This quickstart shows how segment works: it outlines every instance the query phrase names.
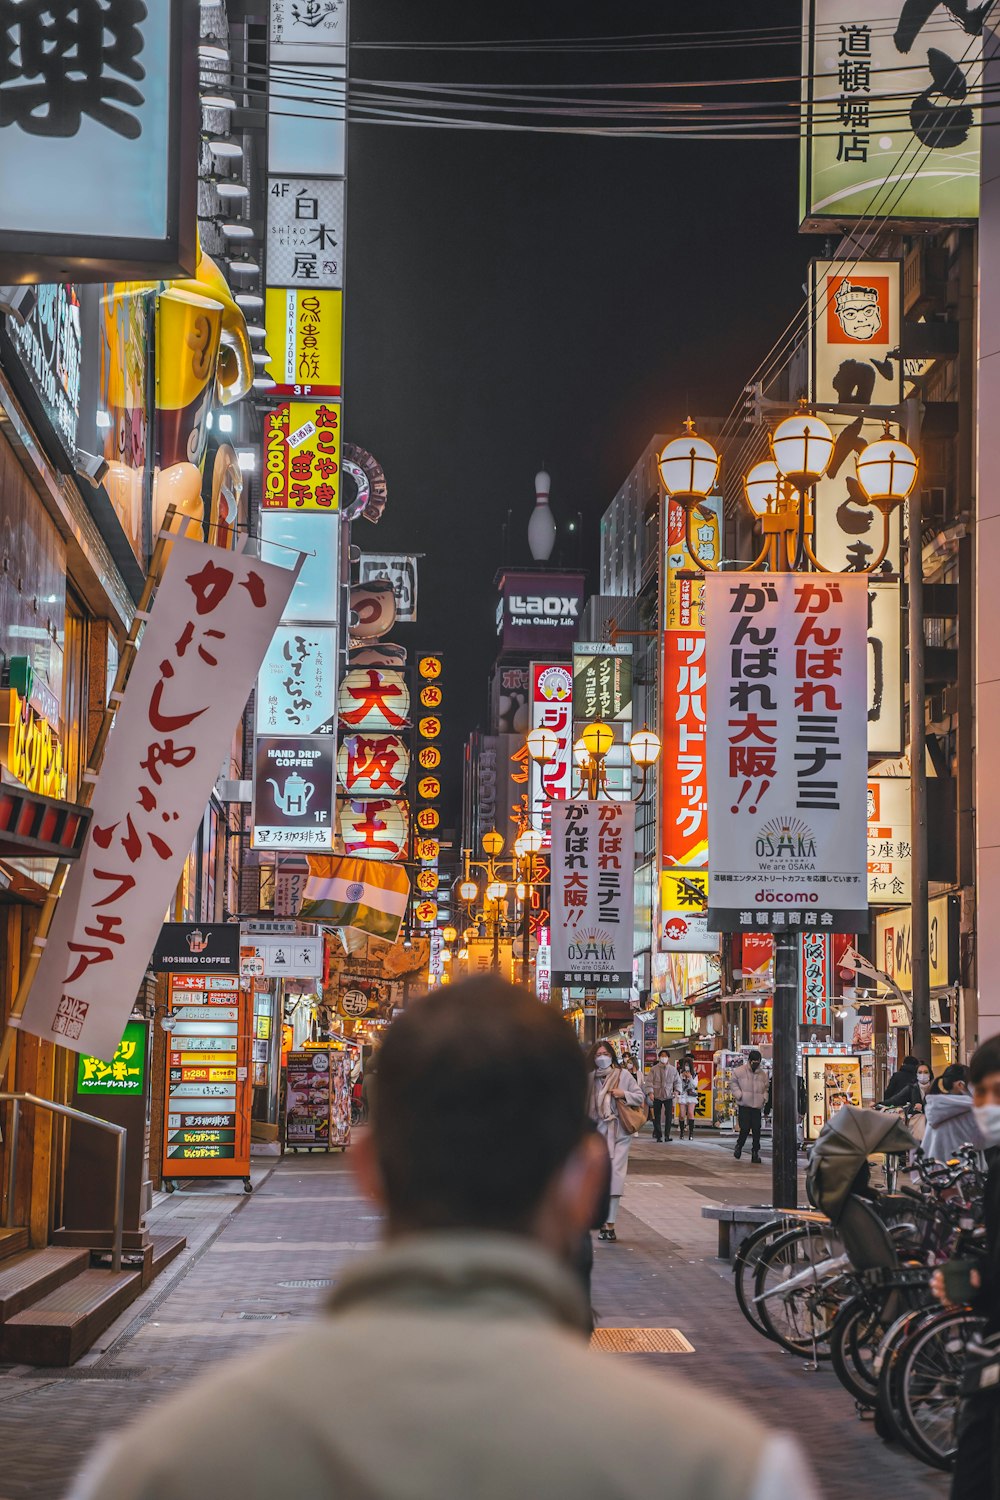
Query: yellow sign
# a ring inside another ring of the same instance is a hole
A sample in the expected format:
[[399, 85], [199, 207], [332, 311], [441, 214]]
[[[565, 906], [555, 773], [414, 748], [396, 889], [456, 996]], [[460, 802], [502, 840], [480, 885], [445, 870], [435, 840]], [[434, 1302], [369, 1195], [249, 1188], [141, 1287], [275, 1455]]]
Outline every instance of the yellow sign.
[[420, 809], [416, 815], [416, 824], [422, 831], [432, 832], [440, 826], [440, 815], [435, 808], [428, 806]]
[[48, 721], [14, 689], [0, 691], [0, 729], [6, 728], [6, 734], [0, 738], [0, 761], [14, 778], [31, 791], [57, 799], [65, 798], [66, 782], [62, 747], [56, 732]]
[[438, 656], [426, 655], [418, 658], [418, 674], [425, 679], [432, 680], [440, 676], [441, 670], [441, 660]]
[[435, 770], [441, 765], [441, 751], [432, 744], [421, 748], [418, 754], [418, 762], [421, 768], [427, 770]]
[[432, 893], [437, 890], [439, 878], [436, 867], [429, 867], [417, 871], [416, 882], [417, 887], [421, 892]]
[[414, 907], [414, 914], [417, 920], [424, 923], [430, 923], [436, 921], [438, 913], [438, 907], [435, 901], [427, 899], [416, 903]]
[[443, 700], [443, 695], [441, 689], [435, 684], [429, 684], [420, 691], [420, 702], [423, 707], [430, 709], [434, 709], [439, 708]]
[[271, 395], [300, 396], [340, 396], [342, 383], [343, 296], [340, 290], [267, 289], [265, 303], [266, 348], [272, 357], [265, 371], [275, 382]]
[[441, 726], [441, 720], [435, 716], [427, 716], [419, 720], [418, 727], [418, 731], [421, 737], [428, 740], [436, 739], [440, 732]]
[[441, 784], [438, 778], [434, 776], [428, 776], [420, 779], [417, 786], [418, 797], [428, 800], [433, 800], [440, 796], [441, 790]]
[[264, 492], [262, 503], [264, 509], [335, 511], [339, 508], [341, 422], [341, 403], [332, 400], [317, 402], [294, 401], [282, 404], [267, 413], [264, 425]]
[[773, 1005], [751, 1005], [750, 1028], [754, 1042], [771, 1042], [773, 1033]]
[[660, 902], [662, 911], [700, 913], [706, 912], [708, 904], [708, 870], [675, 867], [660, 872]]
[[434, 837], [418, 840], [417, 855], [420, 860], [431, 863], [437, 861], [440, 851], [440, 841]]

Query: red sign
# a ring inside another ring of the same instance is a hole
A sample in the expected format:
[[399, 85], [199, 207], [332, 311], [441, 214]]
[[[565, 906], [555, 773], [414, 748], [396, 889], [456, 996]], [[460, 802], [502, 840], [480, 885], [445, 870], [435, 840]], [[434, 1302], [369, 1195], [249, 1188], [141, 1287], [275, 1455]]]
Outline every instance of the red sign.
[[707, 817], [706, 708], [705, 634], [702, 629], [666, 630], [664, 637], [662, 764], [664, 768], [663, 785], [663, 853], [666, 866], [703, 866], [707, 859], [708, 822]]
[[829, 1002], [830, 986], [830, 947], [828, 934], [817, 932], [803, 932], [801, 936], [800, 963], [800, 1020], [802, 1025], [807, 1027], [826, 1026], [830, 1024]]
[[544, 847], [550, 847], [551, 801], [567, 799], [572, 793], [572, 676], [570, 666], [561, 663], [534, 662], [531, 668], [531, 726], [548, 728], [555, 736], [555, 754], [544, 765], [531, 761], [531, 821], [534, 827], [544, 832]]

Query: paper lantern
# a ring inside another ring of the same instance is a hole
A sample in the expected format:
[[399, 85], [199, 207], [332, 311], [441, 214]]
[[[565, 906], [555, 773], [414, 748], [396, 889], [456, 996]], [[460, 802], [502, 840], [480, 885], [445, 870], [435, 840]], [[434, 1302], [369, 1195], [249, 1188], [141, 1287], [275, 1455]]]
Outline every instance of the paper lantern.
[[388, 860], [399, 859], [405, 855], [408, 836], [408, 806], [405, 799], [368, 798], [338, 802], [340, 828], [345, 854], [373, 859]]
[[362, 731], [399, 729], [407, 726], [410, 702], [408, 685], [403, 674], [395, 670], [384, 670], [374, 667], [361, 667], [348, 671], [341, 684], [338, 701], [340, 723], [345, 729]]
[[339, 750], [337, 763], [338, 779], [344, 790], [353, 796], [368, 796], [397, 797], [405, 791], [410, 762], [409, 751], [403, 740], [395, 734], [363, 734], [359, 733], [346, 736]]

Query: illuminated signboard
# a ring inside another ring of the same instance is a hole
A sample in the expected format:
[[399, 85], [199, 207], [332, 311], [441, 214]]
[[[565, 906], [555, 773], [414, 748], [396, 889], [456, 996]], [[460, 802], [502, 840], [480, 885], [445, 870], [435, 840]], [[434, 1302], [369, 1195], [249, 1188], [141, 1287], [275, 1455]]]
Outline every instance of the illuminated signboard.
[[264, 370], [275, 382], [272, 395], [307, 397], [340, 396], [342, 384], [343, 294], [340, 290], [307, 290], [267, 286], [265, 310], [266, 341], [271, 360]]
[[78, 1094], [92, 1096], [121, 1096], [142, 1095], [144, 1086], [148, 1030], [146, 1022], [129, 1021], [122, 1038], [111, 1060], [103, 1060], [82, 1054], [78, 1056], [76, 1089]]
[[263, 510], [337, 511], [339, 507], [341, 420], [339, 401], [330, 400], [321, 402], [294, 401], [280, 405], [267, 413], [264, 425], [264, 491], [262, 503]]
[[577, 633], [584, 596], [585, 574], [572, 572], [506, 572], [501, 581], [501, 595], [497, 609], [497, 628], [501, 651], [569, 652]]

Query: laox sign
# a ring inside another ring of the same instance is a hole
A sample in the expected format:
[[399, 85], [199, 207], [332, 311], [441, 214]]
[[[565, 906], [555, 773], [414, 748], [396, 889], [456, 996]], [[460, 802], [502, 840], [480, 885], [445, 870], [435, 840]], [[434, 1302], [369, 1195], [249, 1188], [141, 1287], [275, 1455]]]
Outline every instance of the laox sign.
[[562, 619], [577, 619], [579, 612], [579, 599], [553, 595], [547, 596], [535, 595], [529, 596], [511, 595], [508, 601], [510, 614], [517, 620], [521, 617], [529, 617], [534, 621], [540, 616]]

